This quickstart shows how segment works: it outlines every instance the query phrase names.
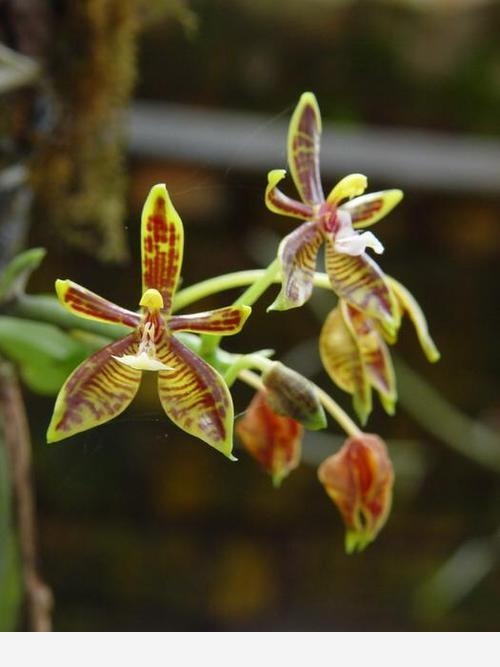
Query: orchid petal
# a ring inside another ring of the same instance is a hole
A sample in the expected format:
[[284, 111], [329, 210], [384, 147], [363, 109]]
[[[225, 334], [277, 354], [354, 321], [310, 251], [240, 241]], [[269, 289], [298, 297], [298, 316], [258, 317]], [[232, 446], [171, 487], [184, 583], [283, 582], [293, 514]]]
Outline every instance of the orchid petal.
[[285, 310], [303, 305], [309, 298], [313, 289], [313, 280], [318, 250], [323, 241], [323, 234], [316, 222], [305, 222], [281, 241], [278, 252], [282, 276], [282, 288], [278, 296], [268, 310]]
[[109, 323], [118, 323], [134, 328], [140, 323], [140, 317], [138, 314], [123, 308], [105, 299], [85, 288], [70, 280], [62, 280], [58, 279], [55, 284], [57, 295], [61, 304], [74, 314], [83, 318]]
[[367, 178], [363, 174], [355, 173], [346, 176], [339, 181], [334, 187], [327, 198], [327, 202], [333, 204], [338, 205], [343, 199], [351, 199], [360, 195], [364, 192], [367, 186]]
[[397, 401], [396, 379], [389, 351], [381, 335], [377, 329], [373, 321], [366, 317], [358, 310], [341, 300], [340, 305], [343, 317], [356, 342], [361, 356], [361, 360], [370, 383], [378, 392], [383, 406], [388, 414], [394, 414], [396, 399]]
[[429, 362], [435, 362], [439, 360], [441, 355], [429, 333], [427, 322], [422, 310], [417, 302], [410, 292], [400, 283], [391, 277], [387, 276], [386, 278], [402, 309], [408, 313], [413, 323], [421, 346]]
[[290, 121], [287, 146], [289, 167], [296, 187], [304, 203], [312, 205], [321, 204], [324, 200], [324, 195], [321, 184], [319, 165], [320, 138], [321, 132], [321, 116], [315, 96], [308, 91], [302, 95]]
[[47, 442], [55, 442], [109, 421], [125, 410], [134, 398], [140, 385], [141, 372], [121, 365], [114, 357], [126, 354], [135, 354], [139, 344], [138, 335], [134, 332], [124, 338], [106, 346], [84, 361], [68, 378], [58, 394], [51, 422], [47, 434]]
[[371, 390], [368, 376], [362, 362], [360, 351], [352, 334], [345, 322], [339, 307], [335, 307], [328, 316], [322, 328], [319, 340], [319, 348], [321, 360], [326, 371], [334, 383], [345, 391], [353, 395], [353, 405], [362, 423], [366, 422], [372, 408]]
[[312, 206], [293, 199], [284, 194], [276, 187], [279, 182], [285, 178], [286, 174], [285, 170], [276, 169], [268, 172], [268, 183], [265, 193], [265, 202], [268, 209], [275, 213], [301, 219], [310, 219], [314, 214]]
[[178, 283], [183, 255], [183, 227], [182, 222], [172, 203], [167, 190], [164, 184], [159, 184], [152, 187], [142, 210], [141, 227], [142, 277], [143, 293], [150, 289], [154, 289], [161, 293], [164, 303], [164, 309], [168, 314], [171, 310], [173, 297]]
[[345, 203], [341, 206], [341, 210], [346, 210], [351, 216], [353, 228], [365, 228], [374, 224], [387, 215], [401, 200], [403, 196], [403, 191], [396, 189], [392, 189], [363, 195]]
[[326, 244], [325, 261], [325, 266], [333, 289], [339, 297], [344, 299], [360, 310], [367, 316], [382, 321], [389, 331], [396, 330], [399, 325], [399, 310], [395, 304], [395, 300], [382, 271], [376, 263], [365, 252], [358, 256], [347, 255], [336, 252], [333, 241], [328, 235]]
[[195, 333], [201, 333], [221, 335], [232, 335], [238, 333], [242, 328], [251, 311], [251, 307], [244, 305], [238, 306], [231, 306], [201, 313], [173, 316], [168, 320], [168, 328], [172, 331], [187, 331]]
[[199, 438], [232, 459], [233, 405], [231, 395], [224, 381], [217, 371], [192, 352], [173, 336], [164, 336], [157, 346], [157, 357], [167, 366], [174, 370], [167, 372], [158, 372], [158, 386], [160, 401], [167, 415], [175, 424], [188, 433]]

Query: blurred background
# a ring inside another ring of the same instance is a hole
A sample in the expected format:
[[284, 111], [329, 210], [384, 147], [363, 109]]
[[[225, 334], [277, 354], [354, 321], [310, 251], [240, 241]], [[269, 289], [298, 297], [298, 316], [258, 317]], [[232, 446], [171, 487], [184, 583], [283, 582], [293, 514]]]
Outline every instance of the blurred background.
[[[289, 118], [303, 90], [315, 92], [323, 115], [322, 174], [326, 192], [347, 172], [366, 173], [370, 190], [402, 187], [406, 199], [375, 231], [386, 249], [380, 265], [410, 289], [424, 309], [443, 360], [428, 366], [408, 322], [403, 328], [395, 355], [401, 401], [396, 416], [390, 419], [377, 404], [367, 428], [386, 439], [396, 468], [395, 498], [389, 523], [363, 555], [345, 556], [341, 519], [316, 479], [316, 465], [341, 442], [336, 430], [305, 438], [304, 464], [275, 491], [268, 477], [241, 451], [236, 465], [176, 429], [162, 414], [153, 388], [147, 382], [128, 412], [106, 425], [49, 447], [44, 438], [55, 395], [22, 386], [32, 436], [39, 570], [55, 598], [53, 617], [55, 630], [499, 630], [500, 565], [499, 227], [500, 213], [500, 3], [475, 0], [412, 1], [270, 0], [94, 0], [86, 2], [0, 0], [1, 263], [23, 247], [45, 246], [49, 254], [28, 285], [31, 293], [52, 292], [54, 278], [69, 278], [133, 310], [140, 296], [139, 211], [152, 183], [165, 182], [186, 227], [184, 286], [222, 272], [265, 266], [294, 222], [268, 213], [263, 202], [267, 170], [286, 167], [286, 135]], [[316, 344], [322, 320], [334, 303], [329, 293], [316, 295], [309, 307], [283, 314], [264, 314], [278, 288], [263, 297], [242, 335], [224, 343], [232, 351], [275, 348], [278, 357], [323, 386], [351, 412], [349, 399], [330, 384], [320, 365]], [[234, 394], [236, 411], [242, 414], [253, 393], [237, 384]], [[204, 300], [206, 308], [227, 305], [236, 292]], [[0, 610], [5, 609], [11, 586], [4, 579]], [[21, 612], [10, 626], [26, 627]]]

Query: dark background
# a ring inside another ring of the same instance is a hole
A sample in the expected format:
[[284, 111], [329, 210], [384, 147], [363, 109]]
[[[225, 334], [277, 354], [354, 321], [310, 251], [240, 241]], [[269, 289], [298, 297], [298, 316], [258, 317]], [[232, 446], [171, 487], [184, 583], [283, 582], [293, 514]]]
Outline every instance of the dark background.
[[[498, 630], [500, 492], [498, 471], [474, 461], [474, 438], [467, 457], [454, 449], [455, 414], [436, 412], [433, 395], [412, 418], [412, 385], [403, 370], [399, 380], [405, 399], [394, 418], [388, 418], [377, 404], [368, 427], [388, 441], [397, 474], [393, 512], [376, 542], [361, 555], [345, 556], [341, 519], [317, 481], [315, 468], [329, 447], [328, 436], [305, 439], [306, 461], [276, 492], [267, 476], [242, 452], [236, 465], [176, 429], [162, 414], [153, 386], [147, 385], [129, 411], [111, 423], [49, 447], [43, 440], [54, 400], [25, 392], [33, 435], [41, 569], [55, 596], [55, 629], [72, 630]], [[500, 111], [500, 7], [498, 2], [286, 2], [224, 0], [181, 3], [143, 29], [138, 40], [136, 99], [220, 110], [258, 112], [268, 127], [288, 119], [302, 91], [314, 91], [328, 127], [356, 129], [390, 128], [444, 132], [452, 137], [483, 136], [497, 146]], [[421, 187], [417, 173], [414, 186], [408, 183], [402, 205], [374, 230], [387, 248], [380, 264], [413, 292], [425, 311], [443, 359], [434, 367], [426, 363], [409, 323], [404, 326], [397, 353], [468, 420], [478, 420], [500, 435], [498, 325], [499, 198], [494, 189]], [[50, 291], [55, 277], [68, 277], [131, 309], [140, 298], [139, 212], [151, 184], [164, 181], [185, 224], [186, 240], [183, 280], [185, 285], [221, 273], [265, 264], [293, 222], [270, 214], [262, 204], [267, 169], [286, 167], [283, 136], [283, 159], [259, 171], [244, 166], [244, 157], [217, 169], [203, 161], [127, 153], [125, 169], [128, 178], [126, 236], [131, 261], [108, 265], [81, 251], [68, 249], [52, 232], [49, 258], [31, 282], [32, 291]], [[329, 304], [324, 295], [300, 311], [265, 315], [265, 307], [274, 299], [275, 287], [261, 300], [242, 335], [226, 344], [233, 351], [275, 347], [279, 356], [293, 353], [296, 367], [324, 386], [349, 410], [349, 400], [320, 371], [315, 342]], [[238, 386], [234, 395], [237, 412], [244, 411], [252, 392]], [[370, 190], [401, 186], [368, 174]], [[209, 308], [228, 304], [232, 292], [203, 302]], [[37, 218], [31, 241], [45, 240], [43, 220]], [[344, 173], [323, 177], [326, 191]], [[331, 452], [338, 446], [338, 433], [331, 427]], [[472, 436], [475, 422], [464, 421]]]

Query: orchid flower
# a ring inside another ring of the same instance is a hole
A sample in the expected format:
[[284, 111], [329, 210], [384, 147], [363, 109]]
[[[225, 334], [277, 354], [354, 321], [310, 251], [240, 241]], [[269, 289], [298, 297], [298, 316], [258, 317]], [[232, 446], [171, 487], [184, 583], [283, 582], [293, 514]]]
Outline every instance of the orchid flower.
[[395, 332], [399, 323], [394, 298], [381, 269], [365, 251], [368, 247], [378, 254], [383, 253], [383, 246], [373, 233], [356, 231], [372, 225], [390, 212], [402, 198], [402, 191], [394, 189], [363, 195], [367, 185], [367, 178], [361, 174], [351, 174], [342, 179], [325, 199], [320, 179], [319, 158], [321, 127], [320, 112], [314, 95], [309, 92], [302, 95], [290, 122], [288, 137], [288, 161], [293, 180], [302, 201], [297, 201], [282, 193], [276, 185], [285, 177], [285, 170], [269, 171], [265, 199], [267, 207], [275, 213], [301, 219], [304, 223], [282, 240], [278, 252], [282, 276], [282, 289], [269, 310], [284, 310], [303, 305], [311, 296], [318, 249], [325, 242], [325, 265], [332, 287], [338, 296], [370, 317], [382, 321], [387, 328]]
[[172, 315], [172, 302], [179, 281], [183, 252], [183, 226], [164, 185], [160, 183], [151, 189], [142, 211], [141, 230], [142, 284], [141, 313], [133, 312], [114, 304], [69, 280], [56, 280], [56, 289], [60, 302], [73, 313], [81, 317], [109, 323], [117, 323], [130, 327], [131, 333], [103, 348], [83, 362], [69, 377], [59, 392], [47, 436], [49, 442], [57, 441], [106, 422], [123, 412], [131, 402], [138, 391], [143, 371], [158, 371], [158, 391], [161, 404], [168, 417], [183, 430], [199, 438], [231, 458], [233, 418], [233, 406], [230, 393], [220, 374], [185, 346], [174, 334], [183, 331], [221, 335], [231, 335], [240, 331], [251, 310], [247, 305], [233, 306], [196, 314]]
[[[396, 333], [386, 329], [381, 322], [365, 316], [357, 309], [341, 298], [337, 307], [333, 309], [326, 319], [320, 335], [319, 348], [323, 366], [333, 381], [343, 390], [353, 395], [353, 405], [362, 423], [365, 423], [372, 409], [372, 387], [378, 391], [382, 405], [389, 414], [393, 414], [397, 397], [396, 380], [389, 350], [386, 343], [394, 344], [397, 338]], [[409, 291], [391, 277], [386, 276], [386, 281], [394, 296], [399, 320], [407, 312], [413, 322], [421, 346], [428, 360], [433, 363], [441, 357], [430, 335], [425, 317], [419, 305]]]
[[393, 467], [385, 444], [377, 435], [362, 433], [358, 436], [348, 438], [340, 450], [335, 454], [329, 457], [319, 466], [318, 476], [328, 495], [337, 506], [346, 525], [346, 551], [350, 553], [363, 550], [368, 544], [372, 542], [387, 520], [391, 508], [394, 477]]

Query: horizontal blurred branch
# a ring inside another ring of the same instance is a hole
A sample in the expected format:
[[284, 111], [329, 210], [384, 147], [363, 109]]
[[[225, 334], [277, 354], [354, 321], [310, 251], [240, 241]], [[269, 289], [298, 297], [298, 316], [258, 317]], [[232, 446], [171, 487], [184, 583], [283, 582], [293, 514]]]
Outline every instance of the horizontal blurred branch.
[[[350, 128], [325, 123], [322, 136], [321, 165], [324, 177], [335, 178], [346, 173], [359, 172], [369, 174], [371, 178], [405, 187], [443, 192], [497, 194], [500, 189], [500, 142], [497, 138], [457, 135], [408, 129]], [[128, 121], [129, 147], [132, 153], [148, 157], [183, 160], [223, 168], [234, 168], [253, 171], [266, 170], [286, 165], [285, 140], [288, 124], [288, 113], [273, 117], [249, 113], [145, 102], [136, 102], [130, 110]]]
[[500, 527], [489, 537], [472, 539], [461, 544], [445, 563], [422, 585], [417, 589], [414, 602], [417, 613], [423, 618], [430, 620], [435, 620], [443, 618], [457, 606], [497, 567], [500, 557]]
[[472, 419], [460, 411], [445, 399], [442, 394], [421, 376], [412, 369], [398, 357], [394, 356], [394, 365], [398, 379], [399, 395], [399, 401], [404, 408], [420, 425], [446, 445], [470, 459], [490, 469], [500, 472], [500, 434], [495, 432], [485, 424], [480, 421]]

